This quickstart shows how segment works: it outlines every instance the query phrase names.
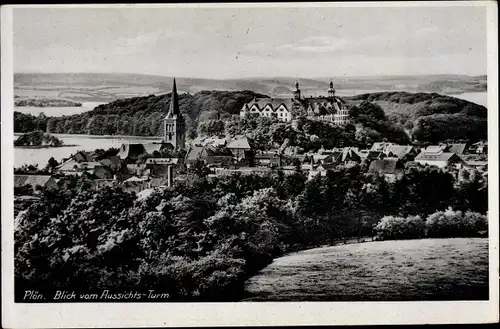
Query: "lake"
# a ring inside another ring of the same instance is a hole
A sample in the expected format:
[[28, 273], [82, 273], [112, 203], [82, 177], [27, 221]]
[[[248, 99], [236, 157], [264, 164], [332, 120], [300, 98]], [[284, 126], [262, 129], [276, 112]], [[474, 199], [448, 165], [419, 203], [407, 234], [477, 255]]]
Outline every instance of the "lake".
[[483, 106], [487, 108], [487, 92], [465, 92], [465, 93], [454, 95], [448, 95], [450, 96], [463, 99]]
[[[43, 168], [51, 157], [59, 161], [80, 150], [92, 151], [99, 148], [106, 149], [113, 147], [119, 148], [122, 143], [143, 143], [156, 141], [160, 141], [161, 137], [122, 136], [103, 136], [81, 135], [57, 134], [52, 134], [63, 141], [67, 146], [56, 148], [14, 148], [14, 166], [19, 167], [25, 164], [38, 164], [39, 168]], [[14, 135], [18, 136], [21, 134], [16, 134]]]
[[83, 102], [81, 107], [15, 107], [15, 110], [24, 114], [29, 114], [37, 116], [43, 112], [47, 116], [62, 117], [60, 116], [78, 114], [92, 110], [96, 107], [105, 103], [93, 102]]

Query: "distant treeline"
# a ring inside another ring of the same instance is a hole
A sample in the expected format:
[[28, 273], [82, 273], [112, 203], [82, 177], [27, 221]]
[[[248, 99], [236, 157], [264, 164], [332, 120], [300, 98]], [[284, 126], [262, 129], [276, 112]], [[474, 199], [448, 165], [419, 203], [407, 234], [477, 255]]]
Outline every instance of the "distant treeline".
[[[335, 144], [356, 145], [355, 139], [365, 144], [385, 140], [404, 144], [410, 142], [405, 130], [416, 140], [433, 143], [448, 140], [464, 140], [475, 141], [487, 138], [487, 109], [482, 106], [456, 98], [437, 94], [397, 92], [365, 94], [346, 98], [350, 108], [352, 122], [358, 126], [356, 130], [351, 126], [336, 129], [354, 137], [347, 137], [349, 141]], [[138, 97], [119, 100], [99, 106], [91, 111], [75, 115], [59, 117], [36, 116], [14, 112], [14, 132], [27, 132], [38, 130], [53, 133], [106, 135], [158, 136], [162, 134], [161, 122], [167, 111], [170, 101], [169, 95]], [[230, 92], [226, 91], [203, 91], [193, 95], [183, 94], [179, 96], [180, 110], [186, 121], [188, 138], [194, 138], [198, 133], [209, 134], [212, 126], [216, 127], [217, 133], [249, 133], [259, 127], [258, 123], [247, 124], [243, 122], [243, 127], [235, 129], [231, 122], [239, 121], [233, 115], [238, 114], [243, 104], [257, 97], [266, 96], [249, 91]], [[332, 129], [322, 129], [312, 134], [329, 144]], [[293, 134], [291, 123], [283, 125], [276, 121], [275, 127], [282, 126]], [[273, 124], [264, 123], [269, 127]]]
[[67, 100], [57, 99], [15, 99], [15, 107], [80, 107], [83, 105], [80, 103]]

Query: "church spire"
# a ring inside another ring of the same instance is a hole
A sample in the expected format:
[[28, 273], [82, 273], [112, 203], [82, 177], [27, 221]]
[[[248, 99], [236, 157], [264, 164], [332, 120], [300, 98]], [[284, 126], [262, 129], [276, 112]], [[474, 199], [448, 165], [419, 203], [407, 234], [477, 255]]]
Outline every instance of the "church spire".
[[178, 97], [176, 83], [175, 77], [173, 80], [173, 86], [171, 96], [169, 112], [170, 115], [175, 115], [180, 116], [179, 106], [178, 101]]

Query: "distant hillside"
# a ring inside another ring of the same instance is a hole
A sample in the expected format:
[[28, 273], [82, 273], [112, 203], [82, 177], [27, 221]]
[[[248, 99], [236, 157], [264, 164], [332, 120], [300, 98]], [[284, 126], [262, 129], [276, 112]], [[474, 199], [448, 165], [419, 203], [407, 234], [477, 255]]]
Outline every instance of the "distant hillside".
[[[97, 107], [91, 111], [75, 115], [60, 117], [37, 117], [16, 112], [14, 114], [14, 132], [28, 132], [38, 129], [52, 133], [111, 135], [162, 136], [161, 121], [167, 113], [170, 102], [170, 94], [156, 96], [152, 95], [148, 96], [117, 100]], [[217, 118], [219, 114], [237, 114], [245, 102], [249, 102], [255, 97], [264, 97], [266, 96], [249, 91], [230, 92], [226, 91], [203, 91], [193, 95], [189, 94], [179, 94], [179, 101], [180, 111], [184, 115], [188, 130], [195, 130], [199, 120]]]
[[[485, 107], [457, 98], [437, 94], [398, 92], [384, 92], [359, 95], [354, 97], [346, 97], [347, 106], [351, 107], [351, 114], [355, 123], [360, 123], [365, 128], [363, 132], [367, 141], [382, 138], [401, 141], [405, 139], [403, 128], [419, 141], [437, 142], [452, 139], [478, 140], [487, 138], [487, 111]], [[170, 102], [170, 94], [165, 95], [136, 97], [114, 101], [97, 107], [91, 111], [76, 115], [60, 117], [37, 117], [16, 112], [14, 114], [14, 132], [29, 132], [37, 129], [53, 133], [112, 135], [162, 136], [161, 119], [165, 116]], [[266, 97], [266, 95], [248, 91], [204, 91], [193, 94], [179, 94], [180, 111], [184, 115], [189, 132], [189, 137], [193, 137], [199, 122], [217, 119], [222, 116], [224, 121], [229, 115], [238, 114], [243, 104], [257, 97]]]
[[83, 104], [67, 100], [57, 99], [33, 99], [15, 99], [15, 107], [81, 107]]
[[[132, 97], [164, 94], [170, 92], [173, 77], [152, 75], [134, 74], [97, 73], [45, 74], [18, 73], [14, 75], [14, 88], [15, 96], [20, 99], [37, 97], [46, 98], [62, 98], [80, 102], [109, 102], [119, 99]], [[454, 93], [477, 91], [486, 91], [486, 76], [473, 77], [456, 75], [436, 75], [434, 76], [405, 76], [383, 77], [332, 77], [336, 88], [340, 96], [364, 91], [397, 91]], [[177, 77], [177, 86], [180, 92], [196, 93], [203, 90], [217, 90], [232, 91], [247, 90], [272, 96], [278, 96], [283, 97], [292, 95], [295, 82], [299, 82], [302, 93], [306, 96], [314, 96], [326, 94], [330, 77], [310, 79], [290, 77], [223, 79], [225, 80]]]
[[345, 98], [351, 105], [358, 105], [367, 102], [380, 106], [390, 120], [405, 127], [407, 130], [411, 130], [411, 134], [414, 139], [431, 142], [437, 142], [449, 139], [478, 140], [487, 138], [487, 109], [483, 106], [453, 97], [432, 93], [385, 92], [365, 94]]

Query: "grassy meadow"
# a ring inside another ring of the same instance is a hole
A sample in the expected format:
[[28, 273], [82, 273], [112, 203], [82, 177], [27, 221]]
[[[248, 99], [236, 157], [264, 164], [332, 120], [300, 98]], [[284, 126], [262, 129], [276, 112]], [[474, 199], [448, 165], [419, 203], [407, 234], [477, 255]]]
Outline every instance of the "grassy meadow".
[[246, 289], [247, 295], [246, 300], [263, 301], [412, 301], [439, 300], [475, 300], [488, 299], [488, 240], [484, 238], [457, 238], [453, 239], [433, 239], [372, 242], [311, 249], [279, 258], [247, 282]]

